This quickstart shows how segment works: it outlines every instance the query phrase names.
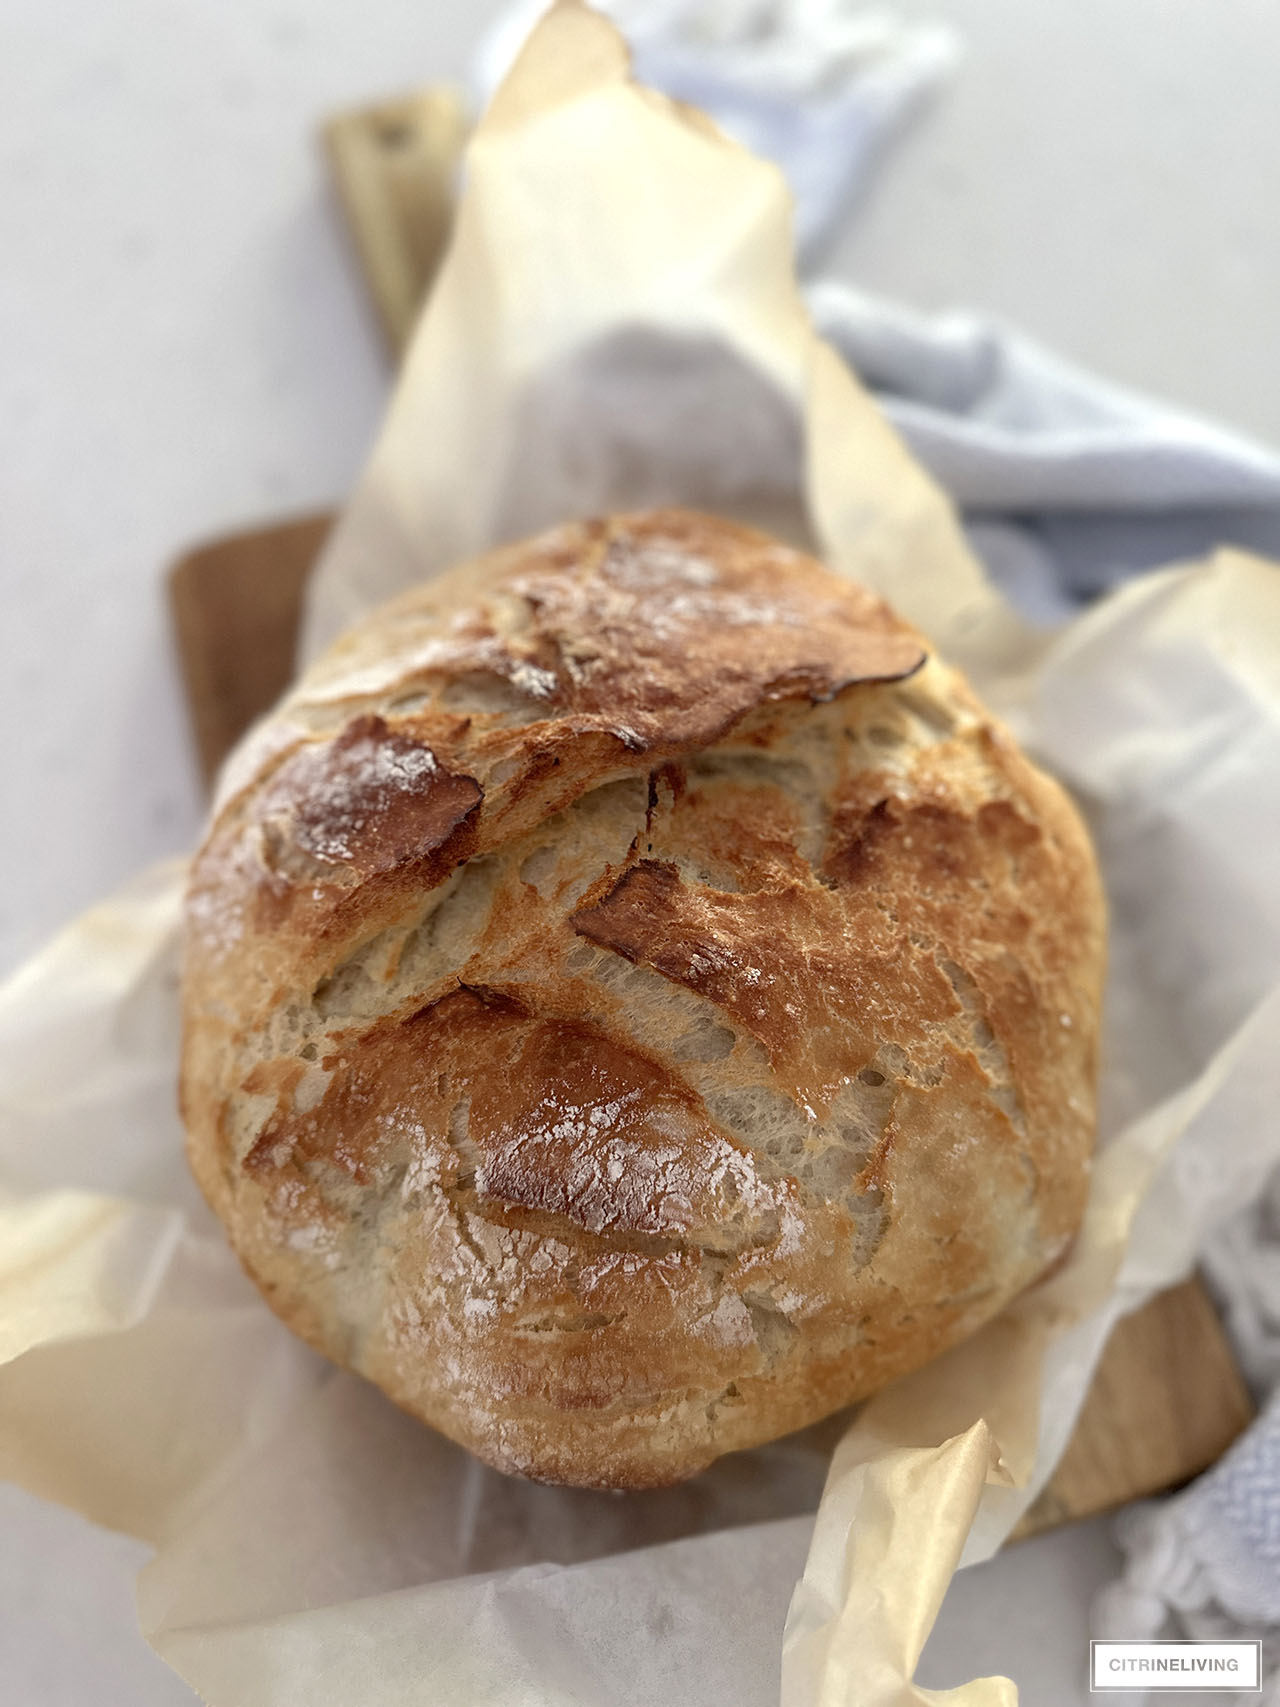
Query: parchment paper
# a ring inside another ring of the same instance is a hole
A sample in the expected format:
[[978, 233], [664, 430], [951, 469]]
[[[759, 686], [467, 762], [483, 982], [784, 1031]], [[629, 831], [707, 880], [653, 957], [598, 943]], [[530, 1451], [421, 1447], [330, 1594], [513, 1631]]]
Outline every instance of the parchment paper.
[[372, 459], [319, 575], [306, 635], [311, 650], [374, 601], [476, 549], [574, 514], [658, 501], [685, 501], [764, 521], [876, 585], [970, 672], [1036, 753], [1072, 785], [1092, 819], [1114, 912], [1100, 1149], [1084, 1231], [1067, 1266], [972, 1340], [842, 1420], [722, 1464], [684, 1488], [624, 1497], [541, 1488], [495, 1475], [293, 1341], [246, 1282], [186, 1176], [173, 1100], [178, 867], [155, 872], [75, 924], [0, 993], [0, 1471], [157, 1546], [140, 1584], [141, 1623], [156, 1649], [216, 1707], [388, 1707], [399, 1703], [746, 1706], [779, 1699], [790, 1707], [1011, 1703], [1012, 1685], [990, 1678], [938, 1695], [910, 1678], [956, 1563], [988, 1557], [1052, 1471], [1114, 1318], [1187, 1271], [1203, 1229], [1248, 1197], [1280, 1151], [1280, 890], [1275, 877], [1280, 766], [1280, 579], [1269, 565], [1232, 553], [1135, 582], [1055, 636], [1036, 635], [1000, 602], [967, 552], [951, 511], [835, 357], [813, 338], [794, 290], [787, 200], [778, 174], [720, 139], [704, 121], [630, 85], [618, 36], [579, 4], [563, 3], [545, 21], [499, 94], [470, 151], [457, 234]]

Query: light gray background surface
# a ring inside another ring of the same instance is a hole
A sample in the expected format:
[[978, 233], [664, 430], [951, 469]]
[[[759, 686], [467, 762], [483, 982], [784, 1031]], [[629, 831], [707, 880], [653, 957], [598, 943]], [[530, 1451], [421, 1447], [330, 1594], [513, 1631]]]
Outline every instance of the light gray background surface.
[[[313, 136], [322, 113], [432, 79], [457, 78], [496, 0], [183, 0], [0, 0], [0, 860], [0, 972], [123, 876], [198, 834], [200, 807], [160, 592], [161, 571], [186, 545], [223, 530], [337, 502], [356, 473], [387, 393], [387, 366], [330, 204]], [[832, 271], [926, 309], [971, 305], [1006, 317], [1076, 358], [1280, 443], [1280, 0], [901, 0], [900, 12], [952, 19], [964, 32], [969, 54], [953, 86], [886, 164], [832, 256]], [[0, 1489], [0, 1699], [27, 1707], [148, 1707], [194, 1699], [146, 1650], [134, 1628], [129, 1577], [146, 1551], [9, 1489]], [[1115, 1564], [1105, 1525], [1091, 1523], [1026, 1546], [957, 1581], [925, 1662], [931, 1684], [1002, 1669], [1018, 1678], [1029, 1707], [1084, 1700], [1087, 1600]]]

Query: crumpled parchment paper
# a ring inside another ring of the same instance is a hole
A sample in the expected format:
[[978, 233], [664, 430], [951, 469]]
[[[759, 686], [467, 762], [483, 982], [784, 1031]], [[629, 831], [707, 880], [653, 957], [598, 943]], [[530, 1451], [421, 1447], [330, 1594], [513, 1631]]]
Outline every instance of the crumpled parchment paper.
[[1012, 1684], [985, 1678], [939, 1694], [910, 1680], [953, 1569], [995, 1550], [1053, 1469], [1113, 1320], [1186, 1272], [1204, 1229], [1249, 1198], [1280, 1151], [1280, 913], [1270, 821], [1280, 762], [1280, 575], [1233, 552], [1134, 582], [1055, 635], [1033, 634], [988, 586], [949, 509], [836, 357], [814, 338], [794, 288], [788, 202], [779, 174], [720, 138], [702, 118], [632, 86], [617, 33], [575, 0], [563, 0], [533, 36], [471, 145], [457, 233], [366, 473], [320, 568], [306, 630], [310, 651], [375, 601], [479, 548], [578, 513], [670, 500], [723, 510], [815, 544], [834, 566], [871, 582], [965, 667], [1033, 751], [1075, 789], [1093, 823], [1114, 913], [1099, 1152], [1085, 1227], [1067, 1265], [967, 1343], [838, 1422], [722, 1463], [682, 1488], [625, 1496], [535, 1487], [490, 1472], [292, 1339], [244, 1279], [186, 1175], [174, 1098], [179, 867], [153, 872], [72, 926], [0, 992], [0, 1471], [33, 1490], [155, 1543], [138, 1591], [143, 1628], [156, 1649], [216, 1707], [387, 1707], [414, 1702], [592, 1707], [776, 1702], [797, 1707], [1012, 1703]]

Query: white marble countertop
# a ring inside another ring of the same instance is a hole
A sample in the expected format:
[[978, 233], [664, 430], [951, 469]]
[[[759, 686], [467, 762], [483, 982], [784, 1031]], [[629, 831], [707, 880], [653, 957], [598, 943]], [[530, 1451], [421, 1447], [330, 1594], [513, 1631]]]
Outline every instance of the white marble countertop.
[[[357, 9], [329, 0], [7, 0], [0, 70], [0, 672], [5, 820], [0, 888], [0, 972], [124, 875], [195, 837], [201, 810], [160, 588], [165, 565], [201, 537], [340, 501], [376, 426], [389, 375], [330, 202], [313, 133], [323, 113], [430, 80], [456, 78], [496, 0], [372, 0]], [[887, 163], [834, 256], [836, 271], [922, 307], [973, 306], [996, 312], [1104, 371], [1280, 442], [1280, 141], [1273, 86], [1280, 53], [1280, 9], [1270, 0], [903, 0], [899, 11], [954, 20], [970, 50], [954, 86]], [[0, 1491], [0, 1696], [26, 1707], [176, 1703], [194, 1698], [144, 1647], [133, 1624], [130, 1577], [146, 1550], [7, 1488]], [[1083, 1700], [1087, 1601], [1115, 1564], [1105, 1524], [1088, 1524], [1024, 1546], [957, 1582], [925, 1661], [933, 1684], [1005, 1668], [1033, 1707]]]

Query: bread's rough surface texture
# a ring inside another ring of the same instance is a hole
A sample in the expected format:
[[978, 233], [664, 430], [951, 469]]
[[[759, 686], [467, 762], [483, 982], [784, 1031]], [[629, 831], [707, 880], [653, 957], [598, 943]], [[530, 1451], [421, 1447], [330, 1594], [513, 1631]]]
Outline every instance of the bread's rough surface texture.
[[1061, 1256], [1081, 1216], [1092, 1135], [1104, 916], [1092, 850], [1073, 808], [914, 633], [872, 595], [763, 536], [705, 516], [669, 511], [575, 524], [461, 567], [376, 614], [334, 647], [233, 760], [188, 896], [182, 1098], [193, 1169], [249, 1271], [275, 1310], [306, 1339], [493, 1464], [549, 1480], [615, 1488], [661, 1484], [818, 1418], [912, 1369], [976, 1328]]

